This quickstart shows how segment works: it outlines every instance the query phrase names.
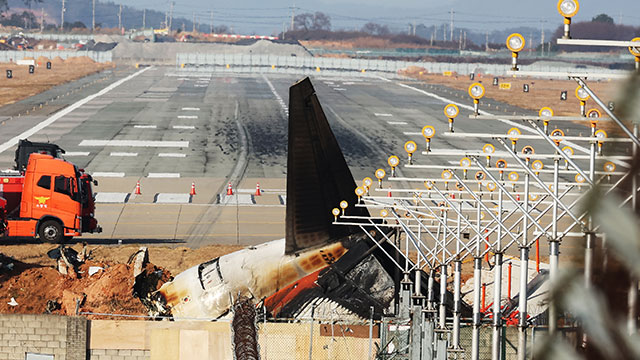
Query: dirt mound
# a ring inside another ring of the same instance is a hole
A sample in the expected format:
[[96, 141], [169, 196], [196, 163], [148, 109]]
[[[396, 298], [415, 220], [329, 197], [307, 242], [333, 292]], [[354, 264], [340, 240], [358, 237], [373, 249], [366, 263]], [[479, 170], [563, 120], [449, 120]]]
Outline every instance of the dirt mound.
[[31, 313], [38, 314], [47, 312], [64, 315], [72, 315], [76, 313], [76, 308], [81, 312], [138, 315], [147, 315], [147, 310], [138, 296], [143, 296], [147, 294], [134, 294], [134, 287], [140, 289], [142, 283], [145, 290], [155, 290], [172, 278], [167, 270], [148, 263], [138, 277], [133, 277], [133, 266], [125, 263], [103, 262], [89, 260], [67, 275], [63, 275], [52, 266], [30, 265], [14, 260], [11, 269], [3, 268], [0, 273], [0, 313]]
[[66, 61], [59, 56], [56, 56], [53, 60], [52, 58], [52, 63], [56, 64], [60, 64], [65, 62]]

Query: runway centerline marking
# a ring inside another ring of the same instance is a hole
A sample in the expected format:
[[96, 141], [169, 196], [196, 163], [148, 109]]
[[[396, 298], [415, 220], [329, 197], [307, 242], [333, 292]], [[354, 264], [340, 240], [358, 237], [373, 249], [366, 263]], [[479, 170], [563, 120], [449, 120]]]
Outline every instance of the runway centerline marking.
[[181, 158], [185, 158], [186, 156], [186, 154], [180, 153], [159, 153], [158, 156], [160, 157], [164, 157]]
[[62, 155], [66, 156], [89, 156], [90, 154], [90, 152], [66, 152], [66, 153]]
[[4, 143], [0, 144], [0, 154], [18, 143], [19, 139], [25, 139], [32, 136], [41, 130], [54, 123], [59, 119], [98, 97], [107, 93], [127, 81], [130, 80], [148, 70], [154, 67], [147, 67], [115, 82], [96, 93], [88, 96], [80, 100], [66, 108], [58, 112], [31, 128], [12, 138]]
[[200, 108], [198, 107], [182, 107], [181, 111], [200, 111]]
[[380, 117], [391, 117], [394, 115], [387, 113], [374, 113], [375, 116]]
[[111, 151], [110, 156], [115, 157], [137, 157], [138, 155], [138, 153], [128, 152], [112, 152]]
[[176, 129], [194, 129], [197, 127], [193, 126], [179, 125], [175, 125], [171, 128]]
[[155, 129], [158, 127], [155, 125], [134, 125], [134, 128], [145, 129]]
[[399, 121], [388, 121], [386, 122], [390, 125], [407, 125], [407, 122]]
[[180, 178], [180, 173], [149, 173], [147, 176], [147, 178]]
[[94, 172], [92, 173], [93, 177], [114, 177], [118, 178], [126, 176], [124, 172]]
[[178, 115], [177, 118], [180, 119], [198, 119], [198, 116], [196, 115]]
[[79, 146], [84, 146], [91, 147], [100, 146], [104, 147], [109, 146], [134, 147], [174, 147], [187, 148], [189, 145], [189, 141], [163, 141], [141, 140], [82, 140]]

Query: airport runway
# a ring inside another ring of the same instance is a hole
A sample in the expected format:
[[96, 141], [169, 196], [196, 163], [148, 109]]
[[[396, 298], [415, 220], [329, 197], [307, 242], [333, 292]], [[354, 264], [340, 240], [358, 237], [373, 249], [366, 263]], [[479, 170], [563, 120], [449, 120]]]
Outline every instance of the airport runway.
[[[182, 243], [195, 247], [215, 243], [252, 245], [284, 236], [284, 215], [287, 142], [288, 88], [300, 77], [285, 75], [188, 73], [167, 66], [141, 69], [118, 69], [55, 88], [34, 98], [0, 109], [0, 115], [6, 115], [0, 136], [0, 146], [19, 134], [31, 131], [30, 140], [55, 142], [67, 151], [66, 158], [91, 173], [99, 180], [97, 217], [105, 229], [102, 234], [86, 236], [93, 242], [115, 242]], [[442, 109], [450, 100], [471, 106], [471, 100], [466, 93], [434, 85], [388, 79], [367, 75], [331, 77], [318, 73], [312, 80], [324, 109], [357, 182], [381, 166], [389, 172], [387, 157], [395, 154], [404, 162], [407, 155], [403, 148], [405, 141], [414, 140], [423, 151], [424, 139], [419, 133], [424, 125], [433, 125], [438, 135], [447, 131], [448, 123]], [[468, 119], [470, 111], [463, 108], [455, 123], [457, 132], [506, 132], [517, 123]], [[433, 140], [432, 149], [480, 149], [487, 141], [471, 138], [444, 138], [440, 136]], [[483, 101], [482, 108], [499, 115], [534, 113], [491, 101]], [[407, 169], [399, 169], [403, 176], [439, 176], [440, 171]], [[14, 146], [0, 152], [0, 169], [12, 166]], [[48, 105], [27, 116], [17, 114], [46, 98], [55, 98]], [[234, 184], [237, 196], [227, 200], [223, 195], [229, 181]], [[421, 183], [394, 183], [393, 186], [421, 188]], [[416, 163], [429, 164], [431, 158], [416, 154]], [[197, 185], [197, 196], [187, 196], [192, 182]], [[569, 134], [586, 131], [572, 124], [568, 129]], [[137, 181], [141, 183], [142, 195], [132, 195]], [[262, 196], [253, 196], [258, 181], [264, 191]], [[458, 157], [445, 159], [453, 164], [459, 161]], [[544, 145], [533, 142], [537, 149]]]

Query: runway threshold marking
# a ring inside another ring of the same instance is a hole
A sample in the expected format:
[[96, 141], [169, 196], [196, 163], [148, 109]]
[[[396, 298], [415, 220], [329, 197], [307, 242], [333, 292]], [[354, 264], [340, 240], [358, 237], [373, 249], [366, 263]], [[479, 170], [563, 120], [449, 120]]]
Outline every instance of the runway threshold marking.
[[142, 140], [82, 140], [78, 146], [95, 147], [117, 146], [124, 147], [166, 147], [187, 148], [189, 145], [189, 141], [164, 141]]
[[5, 142], [0, 145], [0, 154], [18, 143], [19, 139], [24, 139], [32, 136], [41, 130], [52, 124], [61, 118], [91, 101], [109, 92], [124, 83], [132, 79], [146, 71], [154, 67], [149, 67], [140, 70], [124, 78], [117, 81], [96, 93], [88, 96], [65, 108], [27, 130]]

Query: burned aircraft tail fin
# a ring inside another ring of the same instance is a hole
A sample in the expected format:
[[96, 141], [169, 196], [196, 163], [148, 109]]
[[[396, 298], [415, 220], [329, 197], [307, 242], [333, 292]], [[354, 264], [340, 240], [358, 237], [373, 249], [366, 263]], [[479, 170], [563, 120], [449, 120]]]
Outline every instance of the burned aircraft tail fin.
[[349, 203], [348, 214], [353, 215], [369, 216], [367, 208], [356, 208], [357, 197], [354, 192], [356, 184], [328, 122], [309, 78], [305, 78], [294, 85], [290, 89], [289, 107], [287, 195], [286, 216], [286, 253], [290, 254], [308, 248], [340, 240], [362, 230], [356, 227], [332, 225], [334, 218], [331, 212], [343, 199]]

